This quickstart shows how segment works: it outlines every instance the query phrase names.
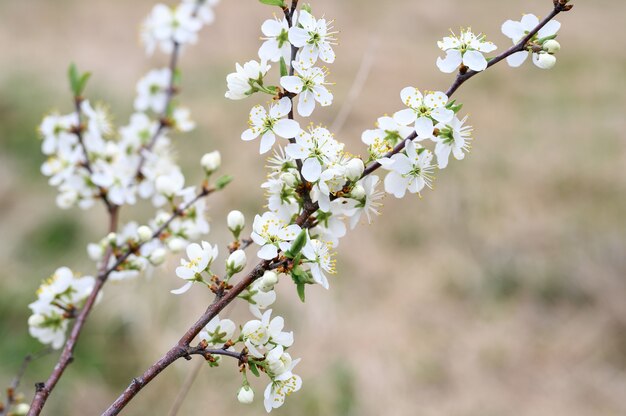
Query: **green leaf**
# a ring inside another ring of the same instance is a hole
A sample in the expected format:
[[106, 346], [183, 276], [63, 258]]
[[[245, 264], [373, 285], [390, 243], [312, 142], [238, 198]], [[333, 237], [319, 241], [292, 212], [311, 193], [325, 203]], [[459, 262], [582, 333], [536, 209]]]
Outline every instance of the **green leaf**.
[[273, 6], [277, 6], [283, 8], [287, 7], [283, 0], [259, 0], [261, 3]]
[[283, 76], [287, 76], [288, 74], [288, 70], [284, 57], [281, 57], [280, 60], [280, 71], [281, 77]]
[[302, 9], [306, 11], [311, 14], [312, 14], [312, 8], [310, 4], [311, 3], [307, 3], [302, 5]]
[[537, 41], [539, 44], [543, 45], [546, 41], [555, 39], [558, 36], [555, 34], [541, 38]]
[[307, 230], [303, 229], [293, 242], [291, 248], [284, 255], [289, 258], [293, 258], [297, 256], [301, 251], [304, 247], [308, 240]]
[[233, 176], [229, 175], [225, 175], [221, 177], [216, 181], [215, 185], [218, 190], [222, 190], [223, 189], [234, 179]]
[[300, 299], [304, 304], [305, 300], [305, 285], [301, 283], [299, 284], [297, 284], [297, 292]]
[[92, 73], [88, 72], [80, 74], [77, 67], [74, 63], [71, 63], [68, 69], [68, 77], [70, 84], [71, 89], [74, 97], [78, 97], [82, 94], [89, 79]]
[[248, 362], [251, 373], [257, 377], [260, 377], [260, 374], [255, 363], [251, 362]]

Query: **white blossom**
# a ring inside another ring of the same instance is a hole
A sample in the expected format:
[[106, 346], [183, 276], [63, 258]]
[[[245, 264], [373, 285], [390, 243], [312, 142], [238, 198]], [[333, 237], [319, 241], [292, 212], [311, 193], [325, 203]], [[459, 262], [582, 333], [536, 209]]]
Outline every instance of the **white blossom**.
[[257, 254], [261, 259], [270, 260], [275, 258], [278, 254], [278, 249], [284, 251], [288, 251], [291, 246], [291, 242], [299, 235], [301, 228], [297, 225], [293, 224], [289, 225], [277, 217], [275, 213], [267, 212], [261, 216], [257, 215], [254, 220], [253, 225], [253, 231], [251, 235], [252, 240], [261, 247]]
[[289, 29], [289, 41], [295, 46], [301, 49], [298, 55], [297, 61], [302, 67], [307, 68], [313, 66], [316, 62], [318, 58], [327, 63], [333, 63], [335, 59], [335, 54], [333, 50], [332, 45], [336, 44], [335, 34], [332, 30], [331, 23], [322, 18], [317, 20], [309, 13], [305, 10], [302, 10], [299, 15], [298, 22], [302, 27], [294, 26]]
[[320, 177], [323, 169], [328, 166], [337, 161], [343, 149], [343, 145], [339, 143], [327, 129], [322, 127], [315, 127], [309, 133], [302, 131], [295, 139], [295, 143], [291, 143], [285, 147], [285, 152], [292, 158], [302, 160], [303, 164], [302, 169], [302, 174], [305, 179], [310, 182], [316, 182]]
[[168, 91], [172, 76], [170, 68], [153, 69], [138, 81], [136, 88], [137, 95], [134, 102], [134, 107], [136, 111], [145, 111], [149, 109], [159, 114], [164, 112], [167, 103]]
[[444, 37], [442, 41], [438, 41], [439, 48], [446, 53], [446, 57], [442, 59], [440, 56], [437, 60], [437, 66], [442, 72], [451, 73], [463, 65], [474, 71], [484, 71], [487, 67], [488, 63], [483, 54], [492, 52], [498, 48], [491, 42], [485, 40], [485, 36], [481, 34], [476, 35], [469, 29], [461, 30], [461, 34], [457, 36], [452, 32], [452, 36]]
[[266, 60], [259, 62], [253, 60], [246, 62], [242, 67], [238, 62], [236, 65], [236, 72], [232, 73], [227, 76], [227, 82], [228, 90], [225, 94], [225, 97], [234, 100], [240, 100], [246, 98], [250, 95], [258, 90], [258, 87], [262, 85], [263, 79], [271, 67], [272, 66], [267, 65]]
[[[507, 20], [502, 26], [502, 33], [511, 39], [514, 44], [518, 43], [540, 24], [539, 19], [534, 14], [524, 14], [520, 21]], [[552, 20], [540, 29], [536, 35], [532, 37], [531, 42], [536, 41], [555, 36], [560, 28], [561, 24], [557, 20]], [[548, 69], [554, 66], [556, 58], [547, 51], [541, 51], [537, 52], [533, 52], [533, 61], [538, 68]], [[512, 67], [520, 67], [526, 60], [530, 52], [527, 49], [513, 54], [507, 58], [507, 63]]]
[[436, 142], [435, 153], [437, 157], [439, 169], [443, 169], [447, 166], [450, 153], [452, 153], [457, 160], [462, 160], [470, 147], [469, 141], [471, 140], [472, 127], [464, 125], [468, 118], [467, 116], [460, 120], [455, 116], [451, 122], [438, 124], [436, 127], [439, 131], [438, 136], [433, 140]]
[[442, 92], [431, 92], [424, 96], [417, 88], [411, 87], [406, 87], [401, 92], [401, 97], [403, 102], [408, 108], [395, 113], [394, 118], [399, 124], [406, 125], [414, 124], [418, 140], [429, 139], [433, 137], [434, 127], [434, 121], [441, 122], [448, 122], [453, 118], [454, 112], [446, 107], [448, 100], [447, 95]]
[[194, 15], [196, 5], [189, 2], [185, 2], [172, 8], [163, 4], [158, 4], [154, 6], [150, 14], [143, 24], [141, 34], [142, 40], [145, 45], [148, 54], [152, 54], [158, 44], [163, 53], [168, 53], [172, 52], [175, 43], [180, 45], [191, 44], [197, 42], [197, 32], [202, 28], [202, 22], [198, 17]]
[[284, 118], [291, 110], [291, 101], [286, 96], [277, 103], [270, 106], [269, 112], [259, 105], [253, 107], [250, 113], [249, 122], [250, 128], [243, 132], [241, 138], [245, 141], [252, 141], [261, 135], [260, 153], [263, 154], [269, 151], [275, 142], [277, 135], [287, 139], [295, 137], [300, 131], [300, 127], [297, 121]]
[[[282, 56], [286, 63], [291, 62], [291, 45], [289, 42], [289, 26], [287, 21], [284, 17], [280, 20], [276, 18], [267, 20], [262, 24], [261, 29], [264, 36], [262, 39], [264, 41], [258, 52], [259, 58], [266, 61], [278, 62]], [[297, 13], [295, 13], [291, 21], [297, 21]]]
[[202, 281], [201, 274], [209, 269], [212, 263], [218, 257], [218, 245], [212, 246], [205, 241], [202, 241], [201, 245], [196, 243], [189, 244], [186, 249], [188, 260], [182, 259], [180, 260], [181, 265], [176, 268], [176, 275], [180, 278], [188, 281], [185, 285], [179, 289], [170, 291], [174, 294], [182, 294], [189, 290], [194, 281]]
[[330, 287], [326, 276], [324, 272], [331, 273], [331, 274], [335, 273], [335, 265], [336, 261], [333, 259], [329, 249], [329, 244], [316, 239], [310, 239], [302, 250], [302, 252], [309, 262], [307, 263], [309, 266], [314, 280], [319, 284], [326, 289]]
[[392, 194], [397, 198], [403, 198], [407, 190], [412, 193], [419, 193], [426, 186], [430, 187], [432, 179], [431, 173], [433, 168], [431, 165], [433, 154], [428, 150], [409, 140], [405, 147], [405, 152], [396, 154], [382, 164], [384, 168], [390, 170], [385, 179], [385, 191]]
[[315, 109], [316, 102], [323, 106], [328, 106], [332, 104], [333, 96], [326, 87], [325, 77], [327, 73], [322, 68], [316, 67], [305, 68], [294, 60], [293, 65], [296, 71], [296, 75], [292, 76], [283, 76], [280, 81], [282, 87], [291, 93], [298, 94], [298, 103], [297, 110], [299, 115], [303, 117], [309, 117]]

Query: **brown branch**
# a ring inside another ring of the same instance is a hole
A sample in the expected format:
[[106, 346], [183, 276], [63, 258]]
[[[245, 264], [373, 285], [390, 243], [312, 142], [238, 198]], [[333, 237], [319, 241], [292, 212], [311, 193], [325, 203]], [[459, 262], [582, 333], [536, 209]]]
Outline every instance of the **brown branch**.
[[[110, 416], [119, 414], [124, 408], [142, 389], [171, 364], [180, 359], [190, 355], [190, 344], [202, 329], [229, 304], [234, 300], [256, 280], [262, 276], [265, 271], [278, 267], [282, 262], [274, 262], [266, 260], [261, 262], [238, 283], [231, 289], [225, 292], [222, 297], [217, 297], [200, 318], [192, 325], [178, 342], [163, 356], [146, 370], [141, 376], [134, 378], [126, 389], [102, 415]], [[314, 212], [312, 206], [307, 206], [296, 220], [296, 224], [303, 225]]]
[[[36, 392], [31, 405], [29, 416], [39, 415], [49, 396], [67, 367], [73, 360], [73, 352], [88, 317], [103, 286], [111, 273], [124, 263], [131, 255], [146, 242], [142, 242], [134, 245], [127, 244], [123, 255], [119, 256], [112, 266], [107, 266], [113, 254], [112, 247], [108, 248], [103, 260], [93, 289], [79, 313], [59, 359], [47, 381], [36, 385]], [[202, 191], [193, 199], [187, 203], [181, 208], [177, 208], [166, 222], [159, 227], [153, 234], [151, 240], [159, 237], [176, 218], [184, 214], [186, 210], [192, 206], [200, 199], [215, 191], [215, 189], [203, 187]], [[119, 207], [115, 207], [110, 217], [109, 232], [117, 231]]]
[[[560, 13], [571, 9], [571, 5], [567, 4], [569, 0], [554, 0], [554, 8], [550, 14], [545, 18], [519, 42], [499, 55], [489, 61], [487, 67], [490, 68], [515, 53], [525, 50], [527, 44], [543, 27]], [[468, 80], [481, 72], [469, 70], [469, 71], [462, 73], [460, 71], [455, 80], [446, 93], [449, 98], [456, 92], [458, 88]], [[383, 157], [390, 157], [398, 153], [403, 150], [407, 142], [416, 138], [418, 136], [413, 132], [403, 140], [393, 149]], [[378, 162], [374, 162], [364, 170], [362, 177], [368, 176], [382, 166]]]
[[24, 359], [16, 375], [7, 389], [7, 399], [4, 405], [0, 404], [0, 416], [9, 416], [11, 407], [16, 403], [16, 399], [15, 395], [28, 366], [31, 362], [52, 352], [52, 348], [47, 347], [36, 353], [27, 355]]

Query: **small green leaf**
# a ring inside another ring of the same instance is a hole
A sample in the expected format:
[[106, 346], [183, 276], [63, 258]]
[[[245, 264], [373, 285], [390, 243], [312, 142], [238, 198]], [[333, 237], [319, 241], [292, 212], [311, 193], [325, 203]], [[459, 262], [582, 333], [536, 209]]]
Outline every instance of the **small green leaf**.
[[283, 0], [259, 0], [261, 3], [273, 6], [277, 6], [283, 8], [287, 7]]
[[92, 73], [88, 72], [81, 75], [77, 67], [74, 63], [71, 63], [68, 69], [68, 77], [70, 84], [71, 89], [74, 97], [78, 97], [82, 94], [89, 79]]
[[293, 258], [297, 256], [301, 252], [308, 240], [307, 229], [303, 229], [293, 242], [291, 248], [284, 255], [289, 258]]
[[302, 5], [302, 10], [304, 10], [311, 14], [312, 14], [312, 8], [310, 4], [311, 3], [306, 3]]
[[221, 177], [216, 181], [215, 185], [218, 190], [222, 190], [223, 189], [233, 180], [233, 176], [229, 175], [225, 175]]
[[546, 41], [555, 39], [558, 36], [555, 34], [541, 38], [537, 41], [539, 44], [543, 45]]
[[257, 377], [260, 377], [260, 374], [255, 363], [251, 362], [248, 362], [251, 373]]
[[305, 300], [305, 285], [301, 283], [296, 285], [297, 289], [297, 292], [300, 299], [304, 304]]
[[280, 71], [281, 77], [283, 76], [287, 76], [288, 74], [288, 70], [284, 57], [281, 57], [280, 60]]

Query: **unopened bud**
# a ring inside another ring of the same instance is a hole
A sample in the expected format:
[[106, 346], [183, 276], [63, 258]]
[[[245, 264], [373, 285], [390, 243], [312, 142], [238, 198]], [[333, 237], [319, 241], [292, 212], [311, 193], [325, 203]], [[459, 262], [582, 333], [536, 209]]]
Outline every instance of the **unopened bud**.
[[221, 154], [217, 151], [213, 151], [202, 156], [201, 161], [201, 165], [205, 170], [209, 174], [215, 171], [220, 167], [221, 163]]
[[229, 229], [233, 234], [236, 240], [238, 239], [240, 234], [243, 229], [245, 225], [245, 217], [240, 211], [234, 210], [230, 211], [227, 217], [227, 225]]
[[268, 292], [271, 291], [278, 282], [279, 281], [278, 276], [275, 272], [271, 271], [266, 271], [261, 279], [260, 283], [259, 284], [259, 289], [264, 292]]
[[246, 385], [247, 386], [242, 386], [239, 391], [237, 397], [238, 401], [243, 404], [249, 404], [253, 402], [254, 398], [254, 393], [252, 389], [248, 386]]
[[186, 248], [187, 244], [185, 240], [181, 238], [175, 237], [170, 240], [167, 244], [169, 249], [173, 252], [179, 252]]
[[288, 186], [291, 187], [295, 187], [297, 183], [297, 179], [296, 176], [291, 173], [287, 172], [285, 173], [284, 173], [280, 176], [280, 180]]
[[167, 253], [165, 249], [163, 248], [157, 248], [149, 255], [148, 259], [152, 265], [157, 266], [163, 264], [166, 258]]
[[138, 227], [137, 232], [140, 242], [144, 242], [149, 241], [152, 237], [153, 233], [150, 227], [143, 225], [145, 226], [142, 226]]
[[364, 187], [360, 184], [356, 184], [358, 185], [355, 185], [350, 193], [351, 197], [357, 200], [362, 200], [366, 196]]
[[14, 407], [12, 412], [9, 414], [11, 414], [15, 416], [26, 416], [28, 413], [30, 409], [30, 405], [26, 403], [20, 403]]
[[227, 271], [229, 275], [233, 275], [243, 270], [246, 265], [247, 260], [245, 252], [242, 250], [235, 250], [228, 258], [226, 264]]
[[360, 179], [365, 169], [364, 164], [362, 160], [358, 158], [353, 158], [347, 163], [346, 168], [346, 176], [349, 180], [354, 181]]
[[546, 53], [540, 53], [536, 59], [535, 60], [536, 65], [540, 68], [543, 69], [550, 69], [554, 67], [556, 63], [556, 57], [553, 55]]
[[543, 43], [543, 50], [547, 51], [548, 53], [553, 54], [557, 52], [561, 49], [561, 46], [559, 42], [553, 39], [549, 40], [548, 40]]
[[31, 315], [28, 319], [28, 325], [32, 327], [37, 327], [41, 325], [45, 322], [45, 319], [43, 315], [39, 314], [33, 314], [35, 315]]

